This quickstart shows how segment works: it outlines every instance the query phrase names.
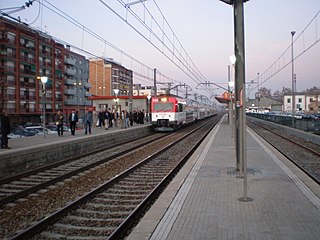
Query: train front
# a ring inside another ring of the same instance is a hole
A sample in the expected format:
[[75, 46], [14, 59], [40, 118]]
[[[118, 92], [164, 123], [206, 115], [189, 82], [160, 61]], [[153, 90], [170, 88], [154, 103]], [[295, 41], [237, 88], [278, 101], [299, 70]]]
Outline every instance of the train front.
[[176, 117], [177, 109], [177, 99], [173, 97], [167, 96], [160, 96], [158, 97], [153, 97], [151, 103], [151, 122], [153, 126], [156, 131], [172, 131], [176, 129], [177, 127], [177, 121]]

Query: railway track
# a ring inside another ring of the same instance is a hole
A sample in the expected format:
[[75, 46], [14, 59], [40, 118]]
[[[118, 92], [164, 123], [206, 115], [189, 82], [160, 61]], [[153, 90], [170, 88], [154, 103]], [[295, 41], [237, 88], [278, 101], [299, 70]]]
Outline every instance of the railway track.
[[247, 125], [259, 135], [268, 142], [304, 172], [317, 183], [320, 184], [320, 147], [319, 145], [305, 140], [292, 135], [287, 134], [281, 131], [276, 128], [256, 122], [253, 120], [248, 120]]
[[[147, 170], [142, 174], [143, 178], [138, 178], [137, 172], [131, 176], [130, 171], [138, 171], [139, 165], [143, 158], [145, 162], [149, 162], [155, 151], [159, 155], [162, 150], [159, 149], [165, 148], [183, 136], [188, 129], [182, 129], [182, 130], [157, 142], [154, 142], [134, 153], [128, 153], [112, 160], [102, 166], [98, 166], [84, 172], [75, 177], [69, 178], [63, 182], [55, 185], [52, 189], [44, 190], [45, 194], [33, 197], [27, 201], [20, 201], [14, 206], [10, 206], [0, 213], [0, 217], [5, 220], [0, 220], [0, 224], [8, 230], [0, 233], [0, 237], [11, 237], [18, 232], [21, 232], [12, 239], [26, 239], [40, 231], [33, 227], [28, 230], [19, 231], [19, 229], [28, 229], [33, 222], [40, 222], [40, 226], [51, 225], [48, 229], [59, 229], [58, 233], [45, 232], [34, 239], [54, 239], [74, 233], [75, 235], [74, 239], [78, 239], [82, 232], [87, 232], [83, 235], [91, 236], [89, 232], [98, 232], [103, 239], [115, 230], [121, 221], [121, 226], [127, 225], [122, 222], [123, 219], [129, 219], [141, 210], [136, 210], [149, 204], [143, 204], [145, 200], [141, 201], [141, 194], [146, 198], [146, 192], [151, 200], [164, 186], [166, 183], [160, 184], [159, 181], [164, 178], [163, 173], [159, 170], [161, 165], [173, 156], [177, 157], [182, 148], [189, 151], [197, 144], [188, 138], [191, 145], [186, 147], [178, 147], [165, 157], [162, 157], [155, 165], [149, 166], [145, 163]], [[76, 216], [71, 215], [53, 227], [53, 222], [57, 221], [56, 216], [66, 215], [65, 211], [69, 211], [80, 205], [87, 205], [83, 202], [89, 202], [88, 196], [96, 195], [99, 190], [101, 195], [88, 205], [93, 209], [76, 210]], [[63, 225], [67, 218], [71, 218], [72, 222], [77, 220], [74, 228], [70, 227], [71, 233], [63, 233], [67, 230], [59, 227], [63, 226], [71, 226], [70, 223]], [[172, 167], [164, 166], [162, 171], [166, 172], [167, 176], [174, 174]], [[74, 191], [78, 194], [65, 201], [61, 200]], [[111, 231], [101, 233], [98, 226], [104, 226]], [[128, 180], [118, 180], [118, 177], [128, 177]], [[110, 189], [106, 193], [102, 194], [102, 188]], [[79, 196], [88, 193], [83, 199]], [[107, 213], [101, 210], [108, 208]], [[158, 190], [152, 190], [156, 185]], [[77, 203], [71, 203], [75, 198]], [[120, 201], [120, 206], [114, 205]], [[123, 183], [120, 185], [113, 185], [116, 183]], [[41, 209], [47, 207], [46, 212]], [[22, 225], [16, 227], [17, 222]], [[132, 212], [132, 206], [136, 207]], [[101, 217], [105, 221], [99, 221]], [[52, 223], [49, 219], [55, 219]], [[127, 168], [131, 169], [124, 173]], [[116, 196], [121, 197], [118, 201]], [[109, 218], [105, 215], [110, 213]], [[190, 138], [194, 140], [195, 136]], [[156, 145], [158, 150], [154, 149]], [[26, 210], [29, 206], [31, 209]], [[186, 146], [186, 142], [182, 145]], [[10, 219], [16, 218], [14, 221]]]
[[4, 179], [0, 180], [0, 207], [17, 199], [22, 198], [54, 184], [76, 175], [80, 173], [105, 163], [119, 156], [139, 148], [150, 142], [158, 140], [165, 136], [164, 134], [156, 134], [142, 138], [123, 142], [122, 142], [106, 149], [101, 149], [78, 156], [74, 158], [65, 160], [29, 171]]

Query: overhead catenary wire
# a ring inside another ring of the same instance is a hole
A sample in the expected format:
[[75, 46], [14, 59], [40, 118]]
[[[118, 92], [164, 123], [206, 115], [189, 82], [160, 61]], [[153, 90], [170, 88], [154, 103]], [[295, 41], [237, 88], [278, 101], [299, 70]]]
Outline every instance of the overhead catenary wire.
[[[125, 56], [135, 62], [146, 68], [148, 72], [151, 72], [155, 69], [148, 66], [130, 55], [124, 51], [123, 51], [118, 47], [105, 40], [105, 39], [95, 32], [86, 27], [78, 21], [46, 0], [41, 0], [43, 1], [38, 1], [42, 6], [48, 9], [56, 14], [74, 25], [80, 29], [81, 29], [82, 33], [86, 32], [97, 39], [106, 44], [115, 50], [120, 52], [121, 56]], [[191, 59], [189, 60], [181, 56], [184, 54], [188, 57], [187, 53], [184, 51], [183, 53], [175, 47], [174, 42], [179, 42], [174, 33], [173, 41], [172, 43], [174, 47], [172, 50], [178, 52], [179, 56], [176, 56], [177, 59], [182, 58], [180, 61], [181, 65], [186, 68], [182, 70], [192, 79], [196, 74], [191, 72], [192, 66], [189, 65], [188, 61], [193, 63]], [[170, 81], [173, 81], [177, 83], [182, 82], [173, 79], [162, 74], [167, 79]], [[165, 19], [161, 11], [164, 21], [169, 26], [166, 19]], [[164, 53], [168, 59], [171, 59], [169, 55]], [[165, 38], [168, 39], [170, 38], [164, 33]], [[83, 48], [83, 40], [80, 48], [79, 49]], [[159, 51], [161, 49], [154, 45]], [[175, 63], [176, 66], [180, 67], [179, 64]], [[184, 49], [182, 45], [180, 44], [181, 49]], [[86, 50], [82, 49], [84, 52]], [[157, 70], [158, 74], [160, 72]], [[156, 22], [155, 20], [152, 21]], [[34, 23], [35, 21], [31, 22]]]
[[[308, 51], [318, 43], [320, 42], [320, 37], [318, 34], [318, 26], [319, 28], [318, 21], [317, 21], [320, 14], [320, 9], [316, 14], [309, 22], [306, 26], [296, 38], [294, 39], [293, 44], [297, 43], [297, 42], [300, 38], [303, 42], [303, 47], [301, 51], [296, 54], [293, 58], [294, 59], [288, 58], [289, 60], [285, 59], [286, 54], [289, 54], [291, 49], [291, 43], [280, 56], [263, 72], [259, 74], [259, 76], [252, 81], [257, 82], [258, 78], [260, 82], [259, 86], [260, 86], [265, 83], [276, 75], [284, 69], [294, 61], [301, 57], [302, 55]], [[310, 28], [312, 23], [315, 23], [315, 39], [307, 46], [305, 46], [305, 42], [304, 39], [306, 31]], [[252, 89], [253, 90], [258, 88], [258, 86], [257, 86]]]
[[[102, 4], [123, 21], [127, 24], [154, 47], [160, 52], [170, 61], [187, 75], [191, 79], [196, 83], [199, 83], [207, 81], [202, 74], [198, 74], [198, 68], [196, 67], [178, 39], [177, 40], [176, 35], [172, 30], [161, 11], [160, 13], [162, 17], [165, 21], [169, 27], [175, 39], [180, 43], [179, 47], [185, 51], [180, 51], [170, 39], [161, 26], [146, 6], [144, 2], [140, 3], [143, 5], [145, 12], [149, 14], [151, 21], [150, 26], [153, 22], [158, 27], [163, 35], [162, 37], [165, 36], [168, 41], [172, 46], [167, 45], [162, 39], [160, 35], [159, 37], [145, 22], [144, 18], [140, 17], [122, 0], [118, 0], [119, 3], [147, 30], [150, 36], [154, 36], [156, 40], [160, 42], [165, 49], [177, 59], [177, 61], [170, 57], [171, 56], [163, 51], [155, 42], [151, 41], [151, 38], [144, 34], [136, 27], [128, 21], [127, 12], [125, 16], [123, 16], [119, 13], [107, 3], [103, 0], [99, 0]], [[178, 51], [178, 55], [176, 54], [174, 50]], [[157, 6], [160, 11], [162, 10]], [[171, 46], [174, 49], [171, 50]], [[186, 57], [182, 56], [186, 54]], [[211, 92], [207, 91], [209, 93]]]
[[[131, 60], [142, 66], [143, 68], [148, 69], [148, 71], [152, 72], [154, 68], [152, 68], [148, 66], [142, 62], [132, 56], [115, 45], [111, 43], [101, 36], [95, 32], [88, 28], [72, 17], [63, 11], [46, 0], [42, 0], [47, 4], [42, 3], [44, 7], [45, 7], [56, 14], [74, 25], [79, 28], [82, 32], [86, 32], [97, 39], [98, 40], [112, 48], [117, 51], [122, 55], [125, 56]], [[81, 48], [73, 46], [76, 48], [80, 51], [83, 46], [81, 46]], [[82, 52], [88, 53], [86, 50], [82, 49]], [[96, 56], [96, 55], [91, 53], [88, 55], [91, 55]], [[170, 80], [172, 78], [166, 77]], [[179, 81], [175, 80], [173, 80], [177, 82]]]

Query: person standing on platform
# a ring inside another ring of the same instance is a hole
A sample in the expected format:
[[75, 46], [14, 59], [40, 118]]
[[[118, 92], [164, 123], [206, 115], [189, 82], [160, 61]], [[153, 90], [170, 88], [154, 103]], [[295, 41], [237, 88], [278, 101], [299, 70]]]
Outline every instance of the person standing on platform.
[[75, 136], [73, 135], [75, 135], [76, 125], [77, 121], [78, 123], [78, 116], [76, 112], [74, 111], [76, 110], [72, 110], [72, 114], [71, 112], [69, 116], [69, 121], [70, 125], [71, 135]]
[[64, 117], [61, 111], [58, 111], [57, 113], [57, 117], [56, 121], [58, 136], [63, 136], [63, 123]]
[[94, 128], [97, 127], [98, 119], [98, 115], [97, 111], [93, 111], [93, 126]]
[[134, 115], [133, 115], [132, 111], [130, 111], [129, 116], [130, 127], [131, 126], [133, 126], [134, 119]]
[[87, 109], [84, 117], [85, 133], [86, 135], [87, 133], [91, 134], [91, 128], [93, 121], [93, 115], [92, 111], [89, 111]]
[[112, 128], [113, 126], [113, 116], [114, 116], [111, 109], [109, 107], [108, 113], [109, 111], [109, 128]]
[[114, 127], [117, 127], [118, 123], [118, 117], [119, 117], [117, 109], [115, 109], [114, 108], [113, 113]]
[[99, 128], [104, 127], [104, 123], [105, 125], [104, 120], [104, 114], [102, 110], [100, 110], [98, 114], [98, 118], [99, 124], [98, 123]]
[[105, 130], [108, 130], [109, 128], [109, 122], [110, 114], [108, 110], [106, 109], [104, 112], [104, 118], [105, 126]]
[[6, 110], [3, 110], [2, 112], [3, 116], [1, 116], [1, 122], [0, 120], [1, 126], [1, 149], [10, 149], [10, 147], [8, 145], [8, 136], [6, 135], [10, 134], [10, 123], [8, 115]]

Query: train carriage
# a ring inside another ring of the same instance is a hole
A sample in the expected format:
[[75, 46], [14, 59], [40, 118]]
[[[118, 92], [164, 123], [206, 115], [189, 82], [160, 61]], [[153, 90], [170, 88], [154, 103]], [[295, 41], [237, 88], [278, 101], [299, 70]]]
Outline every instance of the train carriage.
[[207, 117], [212, 111], [207, 109], [207, 107], [199, 105], [199, 104], [192, 100], [185, 99], [174, 95], [158, 95], [160, 96], [153, 97], [151, 101], [151, 122], [153, 126], [156, 131], [172, 131], [178, 129], [185, 124], [190, 123], [203, 118]]

